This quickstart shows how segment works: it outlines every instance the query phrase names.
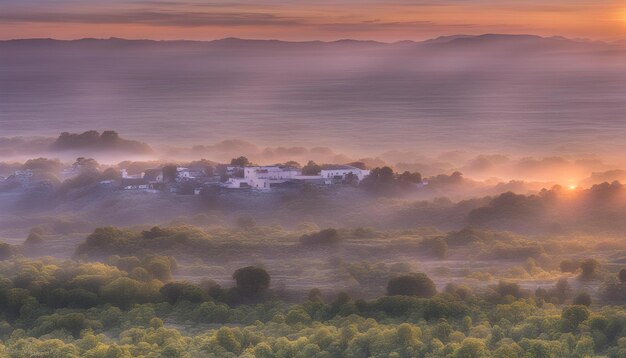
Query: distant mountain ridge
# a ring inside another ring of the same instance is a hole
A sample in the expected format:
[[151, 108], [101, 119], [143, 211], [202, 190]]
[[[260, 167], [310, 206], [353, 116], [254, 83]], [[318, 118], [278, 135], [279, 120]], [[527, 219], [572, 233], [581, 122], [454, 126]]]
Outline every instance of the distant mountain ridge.
[[201, 40], [163, 40], [141, 39], [127, 39], [114, 37], [108, 38], [84, 38], [72, 40], [62, 40], [50, 38], [33, 38], [0, 40], [0, 44], [94, 44], [133, 44], [137, 45], [158, 44], [187, 44], [210, 45], [229, 45], [254, 44], [277, 45], [371, 45], [375, 46], [414, 45], [450, 44], [500, 42], [518, 42], [522, 41], [575, 43], [591, 43], [608, 45], [626, 43], [626, 39], [611, 42], [597, 41], [582, 39], [572, 39], [560, 36], [544, 37], [538, 35], [518, 34], [495, 34], [467, 35], [459, 34], [434, 38], [421, 41], [407, 40], [392, 42], [385, 42], [370, 40], [342, 39], [330, 41], [315, 40], [311, 41], [291, 41], [271, 39], [248, 39], [233, 37], [205, 41]]
[[283, 54], [296, 55], [309, 52], [314, 53], [347, 54], [359, 52], [377, 54], [385, 54], [387, 50], [399, 51], [408, 55], [410, 51], [419, 54], [432, 53], [467, 52], [487, 54], [534, 53], [542, 54], [563, 53], [595, 53], [599, 54], [616, 53], [622, 54], [626, 49], [626, 41], [608, 42], [574, 39], [559, 37], [543, 37], [535, 35], [484, 34], [482, 35], [460, 35], [444, 36], [423, 41], [413, 41], [381, 42], [369, 40], [342, 39], [333, 41], [289, 41], [265, 39], [244, 39], [232, 37], [209, 41], [129, 39], [114, 38], [104, 39], [87, 38], [74, 40], [38, 39], [20, 39], [0, 41], [0, 46], [7, 54], [49, 50], [50, 53], [65, 53], [69, 51], [108, 51], [119, 51], [139, 54], [143, 51], [151, 52], [168, 51], [175, 53], [221, 53], [242, 56], [265, 54], [272, 56], [278, 56]]

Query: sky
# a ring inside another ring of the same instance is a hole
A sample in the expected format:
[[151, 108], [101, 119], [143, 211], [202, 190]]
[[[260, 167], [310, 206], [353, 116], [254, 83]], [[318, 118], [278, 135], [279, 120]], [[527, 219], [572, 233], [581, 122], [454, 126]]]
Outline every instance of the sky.
[[46, 38], [73, 39], [89, 37], [103, 38], [114, 37], [129, 38], [210, 40], [228, 37], [291, 40], [296, 41], [310, 40], [367, 39], [382, 41], [421, 40], [445, 35], [497, 33], [534, 34], [544, 36], [560, 36], [601, 40], [617, 40], [626, 38], [626, 1], [602, 0], [420, 0], [413, 1], [401, 0], [270, 0], [262, 1], [236, 0], [230, 1], [168, 0], [0, 0], [0, 39], [27, 38]]

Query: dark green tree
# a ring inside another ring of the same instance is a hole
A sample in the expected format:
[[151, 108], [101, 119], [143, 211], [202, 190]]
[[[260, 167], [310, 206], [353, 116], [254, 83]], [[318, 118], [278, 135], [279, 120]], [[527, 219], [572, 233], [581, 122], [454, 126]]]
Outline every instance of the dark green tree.
[[400, 276], [392, 279], [388, 282], [387, 289], [387, 294], [390, 296], [399, 295], [425, 297], [433, 297], [437, 292], [436, 287], [433, 281], [424, 273], [415, 273], [413, 274]]
[[271, 279], [269, 274], [264, 269], [253, 266], [249, 266], [236, 270], [233, 275], [233, 278], [236, 282], [236, 289], [238, 293], [244, 297], [252, 298], [259, 295], [269, 288]]
[[230, 163], [231, 167], [232, 166], [244, 167], [250, 165], [250, 162], [247, 157], [243, 156], [241, 156], [237, 158], [233, 158]]

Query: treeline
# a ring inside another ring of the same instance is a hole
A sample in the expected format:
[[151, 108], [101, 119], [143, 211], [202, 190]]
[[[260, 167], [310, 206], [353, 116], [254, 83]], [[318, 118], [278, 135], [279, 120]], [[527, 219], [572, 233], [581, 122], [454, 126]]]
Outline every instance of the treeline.
[[110, 150], [123, 152], [131, 154], [152, 154], [153, 150], [145, 143], [121, 138], [116, 131], [108, 130], [101, 133], [94, 130], [90, 130], [82, 133], [74, 133], [64, 132], [60, 134], [51, 147], [52, 150]]
[[[397, 277], [387, 283], [388, 296], [371, 301], [355, 300], [343, 292], [328, 298], [318, 289], [311, 290], [306, 301], [300, 304], [286, 304], [268, 294], [272, 278], [261, 268], [250, 266], [233, 272], [233, 288], [223, 289], [208, 281], [199, 284], [170, 281], [167, 274], [176, 264], [170, 257], [131, 258], [113, 257], [108, 264], [47, 259], [33, 260], [11, 260], [0, 262], [0, 340], [0, 352], [5, 356], [122, 357], [148, 356], [267, 357], [526, 357], [586, 357], [596, 355], [620, 357], [626, 353], [622, 340], [626, 332], [626, 312], [620, 307], [606, 307], [592, 311], [583, 304], [566, 305], [559, 308], [540, 295], [523, 289], [514, 283], [502, 282], [483, 292], [452, 284], [440, 292], [426, 275], [415, 273]], [[232, 302], [233, 295], [245, 297], [249, 302]]]

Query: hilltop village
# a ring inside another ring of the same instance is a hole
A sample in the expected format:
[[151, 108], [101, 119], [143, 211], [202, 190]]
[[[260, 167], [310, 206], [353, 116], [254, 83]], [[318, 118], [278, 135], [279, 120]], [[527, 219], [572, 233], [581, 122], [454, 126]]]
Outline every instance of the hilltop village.
[[[128, 164], [124, 162], [113, 166], [104, 166], [89, 158], [79, 158], [71, 165], [62, 165], [59, 161], [43, 158], [33, 159], [18, 167], [8, 175], [0, 177], [0, 187], [3, 191], [42, 190], [48, 187], [82, 187], [89, 182], [90, 188], [96, 186], [102, 189], [154, 193], [164, 192], [185, 195], [199, 195], [204, 190], [245, 191], [270, 192], [276, 189], [294, 189], [310, 186], [322, 187], [341, 184], [356, 186], [370, 176], [371, 170], [367, 169], [363, 163], [358, 162], [347, 164], [327, 164], [319, 165], [312, 161], [303, 166], [295, 162], [271, 165], [257, 165], [250, 163], [244, 156], [232, 160], [230, 164], [221, 164], [203, 160], [182, 164], [167, 164], [148, 167], [149, 163], [134, 163]], [[390, 168], [376, 168], [374, 172], [384, 175], [388, 169], [390, 176], [394, 175]], [[420, 174], [413, 183], [422, 184]]]
[[[201, 168], [179, 167], [168, 167], [149, 169], [140, 174], [130, 175], [123, 168], [120, 174], [119, 187], [124, 190], [162, 191], [166, 189], [172, 192], [199, 194], [203, 189], [213, 187], [236, 190], [270, 191], [277, 188], [299, 187], [305, 184], [318, 185], [349, 184], [357, 184], [370, 174], [369, 170], [349, 165], [329, 165], [319, 166], [319, 170], [308, 170], [293, 165], [281, 164], [265, 166], [247, 165], [235, 165], [219, 166], [213, 170], [208, 171]], [[102, 185], [116, 185], [116, 180], [101, 181]]]

